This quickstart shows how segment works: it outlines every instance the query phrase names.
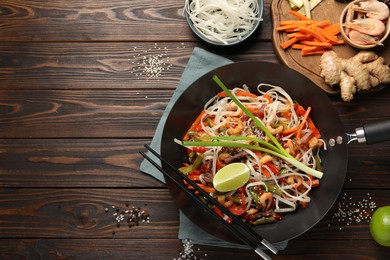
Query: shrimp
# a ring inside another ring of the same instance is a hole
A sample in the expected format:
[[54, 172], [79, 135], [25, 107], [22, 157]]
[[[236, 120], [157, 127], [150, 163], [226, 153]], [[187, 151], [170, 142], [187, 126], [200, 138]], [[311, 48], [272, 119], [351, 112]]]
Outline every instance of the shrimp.
[[294, 184], [294, 188], [298, 188], [302, 183], [302, 177], [295, 175], [290, 175], [287, 179], [287, 183], [290, 184]]
[[350, 30], [348, 37], [354, 42], [359, 43], [357, 44], [368, 45], [372, 44], [379, 45], [383, 45], [378, 39], [377, 37], [365, 34], [360, 32], [356, 30]]
[[355, 10], [359, 12], [366, 13], [367, 18], [374, 18], [372, 19], [382, 20], [382, 21], [388, 18], [390, 14], [389, 13], [389, 9], [385, 3], [375, 0], [370, 0], [366, 1], [360, 2], [360, 6], [355, 5], [352, 10]]
[[267, 192], [263, 193], [260, 197], [259, 200], [263, 208], [265, 208], [267, 210], [271, 207], [272, 201], [272, 199], [273, 197], [271, 192]]
[[280, 125], [276, 128], [273, 128], [268, 121], [266, 124], [267, 129], [269, 130], [272, 135], [274, 135], [282, 132], [283, 131], [283, 127], [284, 126]]
[[367, 34], [373, 36], [378, 36], [382, 35], [385, 31], [385, 27], [384, 23], [379, 20], [371, 18], [368, 18], [364, 19], [356, 19], [351, 22], [347, 22], [343, 24], [347, 28], [353, 29], [365, 34]]
[[242, 109], [240, 109], [235, 103], [231, 103], [233, 104], [230, 104], [227, 111], [226, 110], [226, 115], [238, 117], [242, 115], [243, 115], [243, 113]]
[[227, 133], [230, 135], [239, 135], [244, 128], [244, 124], [242, 120], [236, 117], [228, 117], [226, 120], [225, 126], [228, 127]]
[[263, 156], [260, 160], [260, 162], [262, 165], [267, 163], [268, 162], [272, 161], [273, 159], [274, 158], [270, 155], [267, 155]]

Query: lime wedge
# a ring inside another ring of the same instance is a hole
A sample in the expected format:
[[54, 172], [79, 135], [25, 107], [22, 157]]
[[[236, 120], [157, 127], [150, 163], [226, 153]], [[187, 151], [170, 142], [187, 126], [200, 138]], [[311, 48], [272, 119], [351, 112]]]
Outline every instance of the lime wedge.
[[239, 188], [248, 182], [250, 175], [250, 169], [243, 163], [232, 163], [225, 166], [218, 171], [215, 175], [213, 181], [213, 185], [216, 190], [220, 192], [226, 192], [234, 190]]

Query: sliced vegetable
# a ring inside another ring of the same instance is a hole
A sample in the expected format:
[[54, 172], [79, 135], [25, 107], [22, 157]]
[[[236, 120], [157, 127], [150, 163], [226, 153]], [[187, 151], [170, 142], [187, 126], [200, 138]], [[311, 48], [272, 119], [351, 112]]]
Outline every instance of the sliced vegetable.
[[275, 30], [287, 33], [287, 40], [280, 43], [281, 49], [286, 49], [290, 47], [301, 50], [301, 56], [322, 54], [326, 51], [331, 49], [334, 44], [343, 44], [344, 40], [338, 38], [337, 36], [340, 32], [339, 23], [331, 24], [329, 20], [316, 21], [309, 18], [294, 10], [290, 10], [290, 14], [298, 18], [300, 20], [282, 20], [279, 27], [276, 27]]

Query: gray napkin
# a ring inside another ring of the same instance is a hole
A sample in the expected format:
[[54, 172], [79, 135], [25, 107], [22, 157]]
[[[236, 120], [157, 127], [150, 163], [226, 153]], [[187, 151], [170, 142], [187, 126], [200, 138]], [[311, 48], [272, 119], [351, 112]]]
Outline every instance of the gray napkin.
[[[166, 119], [173, 105], [181, 94], [199, 77], [216, 68], [227, 64], [232, 63], [232, 61], [220, 56], [211, 53], [197, 47], [195, 47], [193, 52], [179, 82], [178, 86], [166, 108], [157, 127], [155, 134], [150, 145], [154, 149], [158, 152], [160, 152], [162, 132]], [[190, 239], [195, 244], [234, 248], [249, 249], [248, 246], [226, 242], [219, 239], [204, 231], [193, 223], [180, 211], [180, 222], [178, 239]], [[165, 183], [163, 175], [152, 165], [147, 160], [143, 160], [140, 166], [141, 172], [148, 174]], [[284, 241], [273, 245], [279, 250], [282, 250], [286, 248], [288, 241]], [[158, 163], [160, 161], [150, 153], [147, 154]]]

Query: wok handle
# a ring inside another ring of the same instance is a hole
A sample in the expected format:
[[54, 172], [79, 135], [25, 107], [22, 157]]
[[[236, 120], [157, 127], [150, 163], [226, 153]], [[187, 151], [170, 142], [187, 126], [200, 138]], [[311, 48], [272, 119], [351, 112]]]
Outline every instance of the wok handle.
[[368, 144], [373, 144], [390, 140], [390, 119], [386, 120], [368, 124], [365, 125], [361, 128], [356, 129], [356, 133], [358, 136], [362, 134], [361, 131], [359, 135], [359, 131], [363, 130], [364, 132], [364, 137], [362, 141], [364, 142], [364, 141]]

